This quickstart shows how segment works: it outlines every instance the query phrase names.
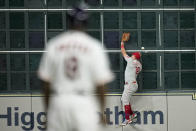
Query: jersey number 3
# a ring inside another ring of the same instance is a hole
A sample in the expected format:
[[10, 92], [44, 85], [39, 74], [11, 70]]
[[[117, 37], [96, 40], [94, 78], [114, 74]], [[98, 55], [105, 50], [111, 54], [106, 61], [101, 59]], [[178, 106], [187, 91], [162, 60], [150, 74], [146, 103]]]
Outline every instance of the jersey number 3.
[[72, 80], [76, 79], [78, 75], [78, 61], [76, 57], [70, 57], [72, 58], [68, 58], [65, 62], [65, 74], [67, 77], [68, 78]]

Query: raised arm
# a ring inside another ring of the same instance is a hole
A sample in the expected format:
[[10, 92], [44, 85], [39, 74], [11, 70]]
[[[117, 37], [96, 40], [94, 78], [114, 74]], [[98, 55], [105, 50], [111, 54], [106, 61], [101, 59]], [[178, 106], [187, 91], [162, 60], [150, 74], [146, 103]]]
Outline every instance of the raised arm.
[[128, 41], [130, 36], [130, 34], [128, 33], [123, 33], [123, 35], [121, 41], [121, 52], [124, 58], [126, 58], [128, 56], [124, 47], [124, 42]]
[[124, 47], [124, 42], [121, 41], [121, 52], [123, 56], [124, 57], [128, 56]]

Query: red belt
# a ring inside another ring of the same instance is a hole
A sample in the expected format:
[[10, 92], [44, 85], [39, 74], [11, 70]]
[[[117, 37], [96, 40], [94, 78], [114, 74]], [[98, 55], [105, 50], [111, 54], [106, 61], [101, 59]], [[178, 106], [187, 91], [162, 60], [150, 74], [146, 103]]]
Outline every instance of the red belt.
[[[137, 82], [135, 81], [131, 82], [135, 84]], [[125, 82], [125, 85], [129, 83], [127, 82]]]

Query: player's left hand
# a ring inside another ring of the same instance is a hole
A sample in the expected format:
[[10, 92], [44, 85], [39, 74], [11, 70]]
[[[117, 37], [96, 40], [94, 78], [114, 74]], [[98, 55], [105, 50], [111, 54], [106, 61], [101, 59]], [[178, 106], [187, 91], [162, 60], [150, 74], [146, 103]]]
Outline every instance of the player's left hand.
[[121, 41], [124, 42], [128, 41], [130, 36], [130, 33], [123, 33]]

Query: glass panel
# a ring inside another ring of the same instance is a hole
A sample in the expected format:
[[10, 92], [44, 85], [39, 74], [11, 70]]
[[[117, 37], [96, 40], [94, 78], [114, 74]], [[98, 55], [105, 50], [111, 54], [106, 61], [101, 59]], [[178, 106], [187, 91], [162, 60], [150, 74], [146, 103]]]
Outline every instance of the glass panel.
[[0, 73], [0, 92], [6, 90], [7, 88], [7, 74], [5, 73]]
[[100, 5], [100, 0], [86, 0], [89, 5], [92, 6], [96, 6]]
[[98, 31], [88, 31], [88, 34], [97, 39], [101, 41], [100, 32]]
[[163, 23], [164, 28], [169, 29], [177, 29], [178, 27], [178, 13], [174, 12], [164, 12], [164, 16], [163, 21], [164, 25]]
[[141, 13], [141, 28], [144, 29], [152, 29], [156, 28], [156, 17], [155, 13], [149, 12], [145, 13], [147, 12], [143, 13]]
[[24, 5], [24, 0], [9, 0], [9, 6], [12, 7], [23, 7]]
[[30, 54], [29, 57], [29, 67], [30, 71], [37, 71], [38, 69], [41, 57], [41, 54]]
[[137, 13], [135, 12], [123, 12], [123, 28], [126, 29], [137, 29]]
[[176, 31], [164, 31], [164, 47], [178, 47], [178, 32]]
[[165, 84], [164, 87], [167, 89], [178, 89], [179, 87], [179, 73], [177, 72], [165, 72], [164, 76], [165, 74], [164, 78], [165, 80]]
[[114, 31], [105, 31], [104, 34], [104, 43], [107, 49], [108, 47], [109, 49], [112, 48], [118, 48], [119, 50], [120, 44], [119, 37], [119, 33]]
[[1, 12], [0, 13], [0, 29], [5, 29], [6, 25], [5, 22], [6, 20], [5, 13]]
[[118, 13], [112, 13], [114, 12], [110, 13], [112, 12], [108, 12], [104, 13], [104, 28], [107, 29], [118, 29], [119, 27], [119, 20]]
[[23, 54], [11, 54], [10, 56], [11, 70], [12, 71], [25, 71], [25, 55]]
[[34, 91], [42, 91], [43, 85], [42, 81], [39, 79], [38, 80], [37, 73], [30, 73], [30, 79], [29, 77], [30, 81], [30, 89]]
[[194, 18], [194, 13], [192, 12], [181, 12], [180, 15], [180, 27], [183, 28], [194, 28], [195, 27], [194, 23], [195, 25]]
[[10, 14], [10, 28], [13, 29], [24, 29], [25, 22], [24, 21], [24, 13], [22, 12], [13, 12], [11, 13]]
[[180, 34], [180, 46], [183, 47], [195, 47], [195, 32], [193, 31], [181, 31]]
[[0, 54], [0, 71], [6, 71], [7, 69], [7, 59], [5, 54]]
[[5, 6], [5, 0], [0, 0], [0, 7], [1, 7]]
[[181, 68], [184, 69], [195, 69], [195, 54], [191, 53], [182, 53], [181, 56]]
[[106, 91], [111, 92], [120, 91], [121, 90], [120, 81], [120, 73], [115, 73], [115, 78], [111, 83], [107, 84], [106, 88], [107, 86]]
[[164, 56], [164, 66], [165, 70], [178, 70], [179, 68], [179, 58], [177, 53], [171, 53], [173, 54], [167, 53], [165, 53]]
[[47, 0], [48, 7], [58, 7], [62, 6], [62, 0]]
[[136, 31], [129, 31], [130, 35], [130, 39], [126, 42], [125, 43], [125, 48], [128, 49], [133, 49], [138, 47], [138, 32]]
[[74, 5], [78, 5], [79, 2], [80, 4], [81, 0], [66, 0], [66, 5], [69, 7]]
[[163, 0], [164, 7], [165, 6], [177, 6], [178, 4], [178, 0]]
[[141, 0], [141, 5], [144, 6], [154, 6], [156, 2], [156, 0]]
[[118, 1], [120, 0], [103, 0], [103, 6], [118, 6]]
[[144, 72], [142, 73], [143, 79], [143, 87], [141, 88], [146, 89], [156, 89], [157, 87], [157, 73], [155, 72]]
[[95, 13], [91, 13], [89, 18], [88, 21], [88, 27], [86, 28], [91, 29], [99, 29], [100, 27], [100, 13], [94, 12]]
[[11, 48], [25, 48], [25, 32], [21, 31], [12, 31], [14, 32], [10, 32], [10, 44]]
[[11, 73], [11, 89], [14, 90], [25, 90], [26, 86], [26, 75], [23, 73]]
[[30, 32], [29, 35], [29, 48], [44, 48], [44, 32]]
[[120, 71], [120, 54], [118, 53], [109, 53], [110, 65], [112, 70], [115, 71]]
[[62, 29], [62, 24], [63, 26], [62, 21], [62, 13], [48, 13], [48, 18], [47, 16], [48, 22], [48, 29]]
[[4, 31], [0, 31], [0, 48], [6, 48], [6, 33]]
[[29, 28], [32, 29], [43, 29], [44, 27], [44, 13], [40, 12], [30, 12], [29, 15]]
[[58, 35], [63, 32], [48, 32], [48, 36], [47, 34], [48, 40], [49, 40]]
[[194, 6], [194, 0], [180, 0], [180, 5], [183, 6]]
[[137, 0], [122, 0], [122, 5], [125, 6], [137, 6]]
[[137, 77], [136, 80], [139, 88], [138, 88], [137, 92], [143, 91], [142, 90], [142, 85], [143, 81], [142, 77], [142, 73], [140, 72]]
[[182, 72], [181, 80], [182, 82], [182, 88], [185, 88], [196, 89], [196, 71], [192, 72]]
[[143, 53], [141, 59], [142, 57], [142, 64], [143, 70], [156, 70], [157, 68], [157, 62], [156, 53]]
[[45, 4], [44, 6], [44, 1], [46, 0], [28, 0], [28, 7], [31, 8], [44, 8]]
[[142, 41], [141, 39], [142, 43], [142, 46], [145, 47], [156, 47], [156, 31], [142, 31], [141, 35], [142, 39], [141, 37]]

